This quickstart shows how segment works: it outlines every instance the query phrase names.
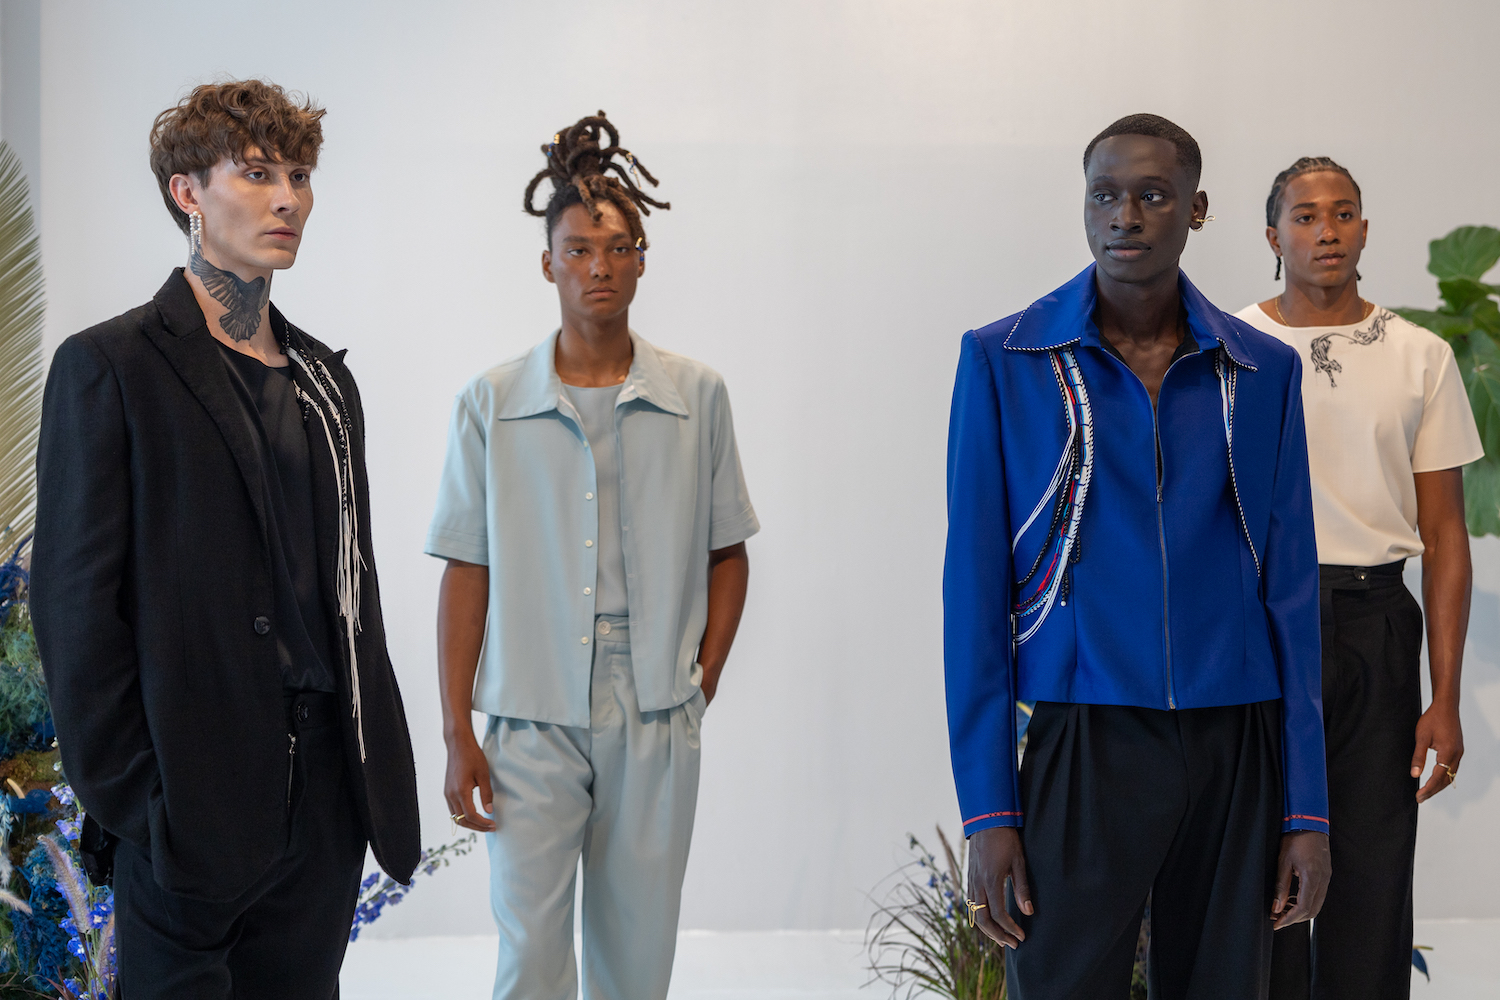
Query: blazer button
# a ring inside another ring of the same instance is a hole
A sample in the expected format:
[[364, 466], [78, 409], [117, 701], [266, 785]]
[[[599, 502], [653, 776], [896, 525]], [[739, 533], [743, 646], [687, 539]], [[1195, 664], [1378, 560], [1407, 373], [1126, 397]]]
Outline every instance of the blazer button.
[[260, 635], [265, 635], [269, 633], [271, 629], [271, 624], [269, 619], [265, 616], [258, 616], [254, 619], [253, 626], [256, 633]]

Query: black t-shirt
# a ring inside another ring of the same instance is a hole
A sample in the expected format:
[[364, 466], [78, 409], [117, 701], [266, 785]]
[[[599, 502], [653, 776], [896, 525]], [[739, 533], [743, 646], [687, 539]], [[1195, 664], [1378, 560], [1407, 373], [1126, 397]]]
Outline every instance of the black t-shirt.
[[321, 592], [318, 571], [310, 455], [302, 406], [296, 394], [292, 367], [274, 368], [219, 343], [227, 370], [260, 450], [265, 473], [267, 520], [270, 534], [274, 599], [272, 631], [276, 639], [284, 685], [286, 690], [337, 691], [332, 667], [336, 648]]

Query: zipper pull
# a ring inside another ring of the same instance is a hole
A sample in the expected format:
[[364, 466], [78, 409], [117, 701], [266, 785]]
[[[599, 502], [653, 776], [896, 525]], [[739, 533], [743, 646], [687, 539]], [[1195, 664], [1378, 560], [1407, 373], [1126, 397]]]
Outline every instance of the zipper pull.
[[290, 807], [291, 803], [291, 797], [297, 740], [297, 736], [293, 734], [288, 734], [289, 738], [289, 755], [286, 800], [287, 806]]
[[1159, 504], [1163, 502], [1163, 493], [1162, 484], [1158, 481], [1156, 492], [1157, 494], [1156, 499]]

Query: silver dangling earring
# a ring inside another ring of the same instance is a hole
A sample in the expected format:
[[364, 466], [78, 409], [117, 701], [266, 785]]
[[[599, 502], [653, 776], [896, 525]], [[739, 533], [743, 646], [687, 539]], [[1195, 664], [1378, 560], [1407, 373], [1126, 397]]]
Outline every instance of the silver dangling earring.
[[190, 256], [202, 256], [202, 241], [203, 219], [201, 213], [194, 211], [189, 217], [189, 240]]

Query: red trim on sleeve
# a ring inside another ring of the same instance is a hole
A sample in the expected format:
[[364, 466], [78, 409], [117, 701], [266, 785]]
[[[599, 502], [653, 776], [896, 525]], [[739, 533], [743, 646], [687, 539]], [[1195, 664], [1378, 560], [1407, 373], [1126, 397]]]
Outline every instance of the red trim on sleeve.
[[962, 825], [965, 826], [990, 818], [1006, 816], [1021, 816], [1025, 813], [1016, 811], [1007, 811], [1003, 812], [994, 812], [977, 816], [968, 820], [964, 820]]
[[1329, 820], [1325, 818], [1311, 815], [1294, 814], [1284, 817], [1283, 821], [1286, 822], [1294, 820], [1308, 820], [1318, 822], [1325, 824], [1329, 824]]

